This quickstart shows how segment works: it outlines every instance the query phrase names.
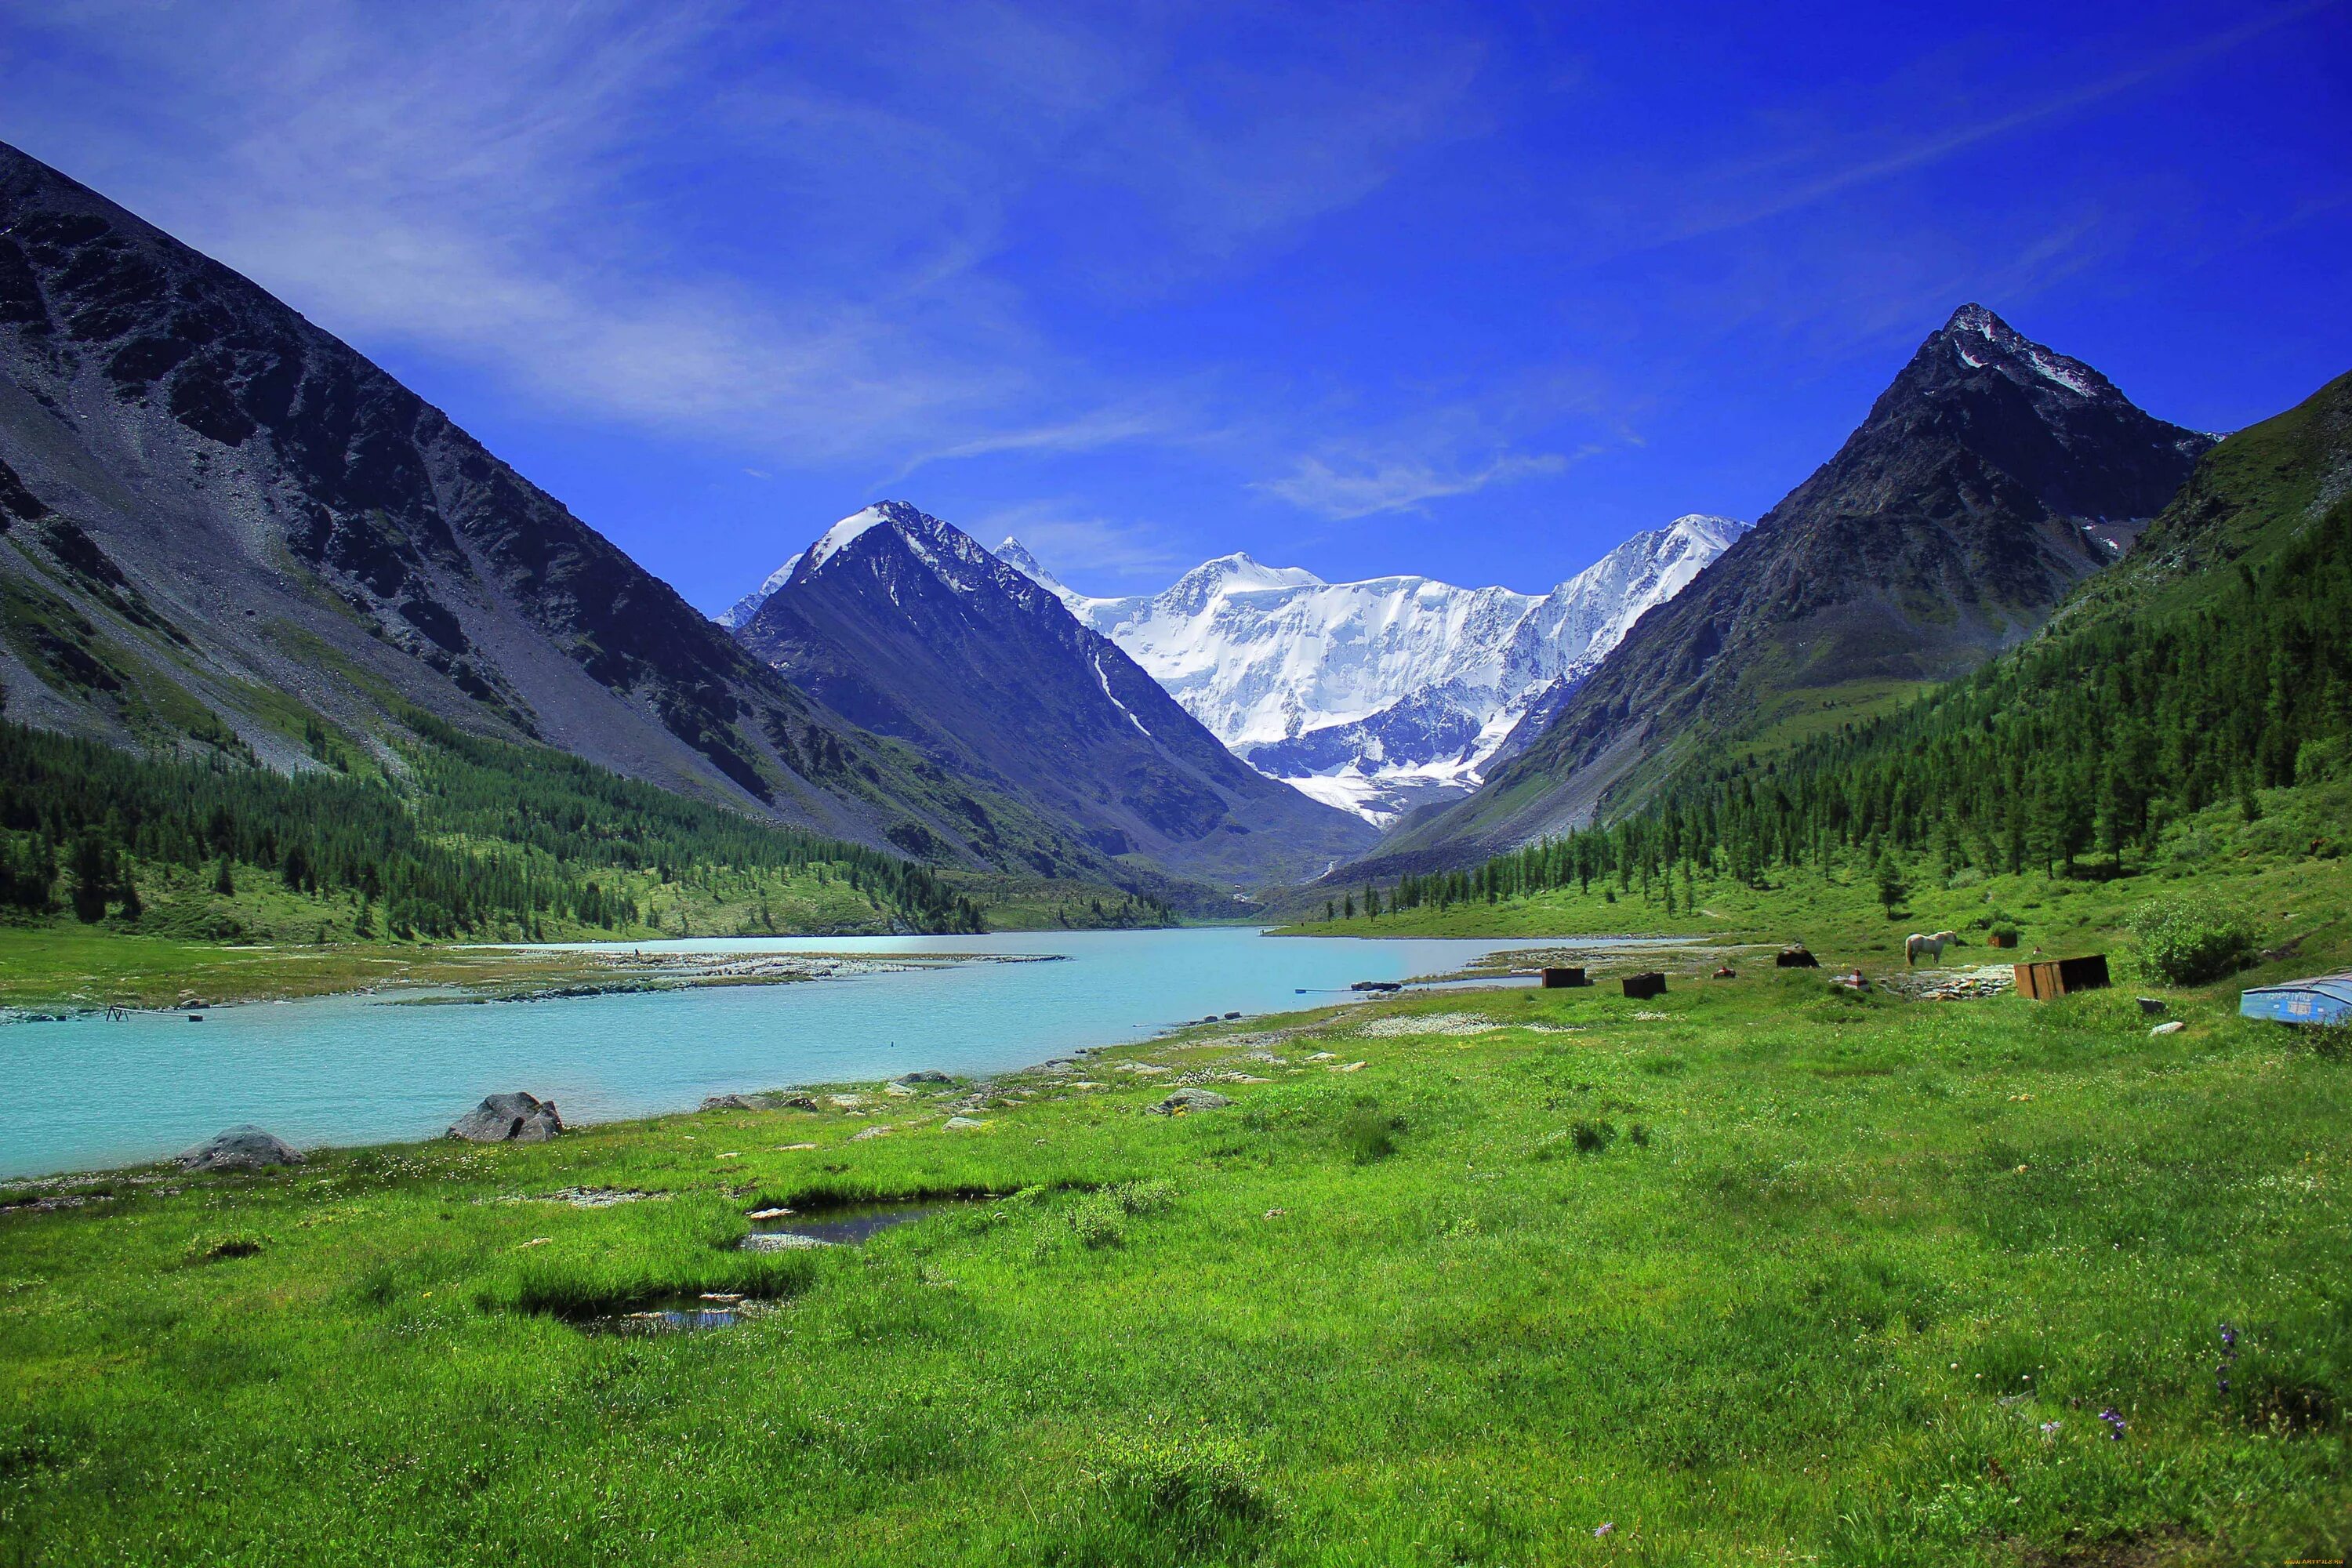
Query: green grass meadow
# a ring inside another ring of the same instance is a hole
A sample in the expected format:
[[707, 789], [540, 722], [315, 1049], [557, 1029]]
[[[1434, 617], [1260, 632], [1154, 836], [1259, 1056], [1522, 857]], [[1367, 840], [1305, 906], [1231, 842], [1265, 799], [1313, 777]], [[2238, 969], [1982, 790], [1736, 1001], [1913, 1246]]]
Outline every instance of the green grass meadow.
[[[1838, 992], [1818, 974], [1764, 973], [1720, 983], [1676, 973], [1665, 997], [1636, 1005], [1606, 991], [1479, 990], [1222, 1027], [1086, 1060], [1085, 1074], [1001, 1079], [981, 1129], [946, 1129], [947, 1091], [856, 1113], [724, 1111], [586, 1130], [535, 1149], [427, 1145], [323, 1153], [288, 1173], [93, 1180], [80, 1207], [0, 1212], [0, 1561], [16, 1564], [1477, 1563], [2250, 1563], [2345, 1556], [2352, 1540], [2345, 1404], [2352, 1398], [2352, 1062], [2333, 1038], [2238, 1020], [2232, 988], [2169, 997], [2185, 1031], [2156, 1037], [2128, 993], [1931, 1005]], [[754, 1255], [731, 1249], [757, 1206], [949, 1194], [999, 1194], [839, 1249]], [[711, 1332], [591, 1334], [557, 1310], [624, 1307], [683, 1290], [751, 1291], [772, 1310]], [[1228, 1108], [1166, 1118], [1145, 1110], [1185, 1077], [1238, 1072]], [[528, 1199], [576, 1185], [661, 1194], [596, 1210]]]

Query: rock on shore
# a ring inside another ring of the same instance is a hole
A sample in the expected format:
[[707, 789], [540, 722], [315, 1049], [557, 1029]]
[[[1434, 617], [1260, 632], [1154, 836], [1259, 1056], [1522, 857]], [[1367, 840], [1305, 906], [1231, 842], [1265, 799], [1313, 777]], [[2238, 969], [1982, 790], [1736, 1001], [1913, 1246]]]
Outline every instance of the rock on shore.
[[257, 1125], [244, 1124], [223, 1131], [209, 1140], [175, 1156], [175, 1163], [184, 1169], [193, 1171], [247, 1171], [304, 1163], [303, 1154]]
[[447, 1136], [467, 1142], [534, 1143], [551, 1141], [564, 1130], [555, 1105], [523, 1092], [492, 1094], [447, 1130]]

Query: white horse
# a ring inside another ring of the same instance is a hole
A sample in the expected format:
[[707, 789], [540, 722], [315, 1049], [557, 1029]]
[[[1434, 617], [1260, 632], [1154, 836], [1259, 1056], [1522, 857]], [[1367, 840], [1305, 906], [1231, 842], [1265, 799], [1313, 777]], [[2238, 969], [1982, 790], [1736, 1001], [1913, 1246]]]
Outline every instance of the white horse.
[[1957, 933], [1948, 930], [1930, 934], [1911, 934], [1906, 941], [1906, 966], [1914, 965], [1922, 954], [1939, 961], [1945, 947], [1959, 945], [1960, 940]]

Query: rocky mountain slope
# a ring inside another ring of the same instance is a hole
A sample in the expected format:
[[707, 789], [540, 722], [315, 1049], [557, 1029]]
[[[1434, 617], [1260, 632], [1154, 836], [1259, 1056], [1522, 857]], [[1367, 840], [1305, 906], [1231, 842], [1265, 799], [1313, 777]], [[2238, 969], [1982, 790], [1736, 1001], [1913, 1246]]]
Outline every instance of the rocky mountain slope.
[[1312, 877], [1373, 841], [1370, 826], [1246, 767], [1112, 641], [1082, 625], [1055, 595], [952, 526], [902, 503], [884, 501], [842, 521], [799, 557], [782, 583], [735, 630], [743, 646], [853, 724], [908, 742], [943, 770], [982, 781], [1076, 828], [1103, 855], [1141, 857], [1173, 874], [1244, 887]]
[[2026, 339], [1982, 307], [1969, 304], [1927, 340], [1833, 458], [1804, 481], [1675, 599], [1643, 617], [1528, 746], [1470, 800], [1406, 825], [1363, 870], [1385, 875], [1458, 864], [1560, 831], [1634, 795], [1694, 747], [1796, 722], [1826, 700], [1858, 708], [1909, 683], [1950, 679], [2032, 634], [2075, 584], [2098, 569], [2175, 495], [2214, 438], [2146, 415], [2094, 368]]
[[1022, 806], [973, 789], [812, 704], [634, 562], [378, 367], [253, 284], [24, 153], [0, 145], [0, 686], [11, 718], [132, 747], [299, 770], [338, 763], [401, 771], [421, 712], [478, 735], [543, 743], [650, 782], [877, 846], [918, 847], [950, 861], [1054, 875], [1096, 875], [1104, 858]]
[[1216, 736], [1262, 772], [1383, 826], [1415, 806], [1465, 795], [1510, 749], [1511, 737], [1532, 708], [1557, 706], [1648, 609], [1674, 596], [1747, 528], [1733, 520], [1693, 515], [1635, 536], [1545, 595], [1493, 587], [1466, 589], [1416, 575], [1330, 584], [1298, 568], [1266, 568], [1243, 553], [1208, 562], [1160, 595], [1091, 598], [1065, 587], [1013, 540], [997, 553], [1057, 594], [1079, 619], [1119, 645]]

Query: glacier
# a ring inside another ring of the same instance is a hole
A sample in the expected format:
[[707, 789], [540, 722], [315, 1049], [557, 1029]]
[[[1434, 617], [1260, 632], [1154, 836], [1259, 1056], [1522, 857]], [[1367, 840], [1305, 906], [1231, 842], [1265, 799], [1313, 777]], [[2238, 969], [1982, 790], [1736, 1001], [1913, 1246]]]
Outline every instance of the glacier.
[[1674, 596], [1748, 528], [1738, 520], [1694, 514], [1636, 535], [1546, 595], [1530, 595], [1494, 586], [1470, 589], [1412, 574], [1333, 584], [1300, 568], [1268, 567], [1240, 552], [1204, 563], [1157, 595], [1097, 598], [1070, 590], [1014, 539], [997, 547], [998, 556], [1058, 595], [1076, 617], [1119, 646], [1227, 746], [1263, 773], [1384, 827], [1417, 807], [1474, 792], [1489, 767], [1517, 749], [1523, 720], [1555, 709], [1648, 609]]

